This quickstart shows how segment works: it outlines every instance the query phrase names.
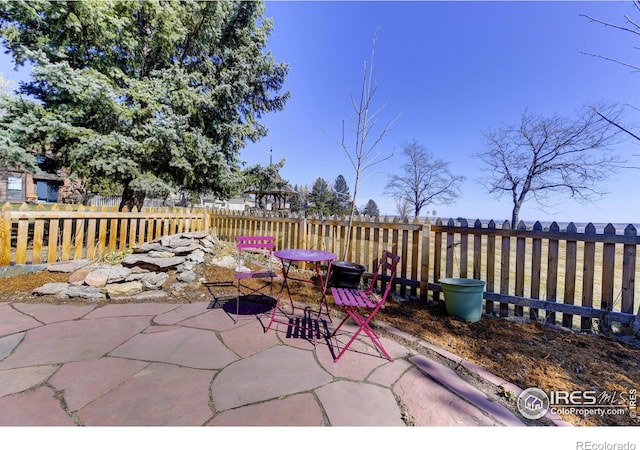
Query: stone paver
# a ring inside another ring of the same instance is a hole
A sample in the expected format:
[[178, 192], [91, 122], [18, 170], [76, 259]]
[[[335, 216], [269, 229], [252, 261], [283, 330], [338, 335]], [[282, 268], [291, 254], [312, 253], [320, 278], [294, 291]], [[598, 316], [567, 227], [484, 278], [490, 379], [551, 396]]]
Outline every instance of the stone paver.
[[26, 392], [21, 394], [0, 397], [0, 426], [72, 426], [76, 424], [71, 417], [64, 411], [58, 399], [56, 399], [54, 391], [47, 387], [40, 387], [33, 391]]
[[61, 305], [39, 304], [18, 303], [13, 305], [15, 308], [45, 324], [63, 321], [73, 320], [84, 316], [92, 311], [96, 307], [93, 305], [86, 305], [82, 306], [72, 305]]
[[313, 395], [308, 393], [303, 393], [284, 398], [246, 406], [222, 412], [215, 417], [208, 425], [213, 426], [320, 426], [324, 425], [322, 410]]
[[260, 353], [238, 361], [223, 369], [213, 382], [211, 388], [216, 410], [220, 411], [287, 395], [310, 390], [332, 381], [332, 377], [318, 366], [315, 362], [311, 352], [279, 345], [270, 348]]
[[10, 305], [5, 304], [0, 306], [0, 336], [3, 336], [31, 329], [42, 325], [43, 324], [26, 314], [19, 312]]
[[425, 375], [416, 369], [411, 369], [396, 384], [393, 389], [394, 393], [402, 398], [408, 412], [418, 424], [427, 424], [435, 426], [495, 426], [495, 421], [487, 417], [477, 409]]
[[28, 332], [19, 346], [15, 349], [13, 353], [0, 363], [0, 370], [40, 364], [51, 364], [96, 359], [105, 355], [110, 351], [137, 334], [149, 325], [149, 318], [141, 317], [120, 317], [103, 319], [60, 322], [39, 327]]
[[134, 375], [121, 385], [107, 393], [76, 413], [84, 425], [117, 426], [159, 426], [204, 425], [213, 415], [209, 403], [208, 388], [214, 373], [210, 371], [178, 367], [170, 364], [154, 363]]
[[182, 327], [176, 329], [139, 335], [135, 336], [115, 350], [111, 352], [109, 356], [114, 356], [147, 361], [164, 362], [188, 367], [204, 369], [219, 369], [238, 359], [220, 340], [214, 332], [207, 330], [201, 330]]
[[31, 367], [12, 369], [0, 371], [0, 397], [10, 394], [18, 393], [40, 384], [47, 380], [59, 367], [55, 365], [42, 365]]
[[337, 381], [316, 390], [317, 394], [326, 411], [331, 425], [336, 426], [403, 426], [401, 411], [392, 393], [387, 389], [377, 385], [347, 381]]
[[102, 358], [95, 360], [68, 363], [63, 365], [48, 382], [58, 390], [64, 391], [67, 405], [70, 411], [76, 411], [117, 387], [149, 365], [150, 363], [117, 358]]
[[7, 356], [13, 351], [24, 337], [25, 333], [21, 332], [22, 333], [17, 333], [9, 335], [4, 337], [0, 337], [0, 360], [4, 359]]
[[[400, 342], [409, 341], [446, 355], [442, 350], [404, 335], [398, 340], [383, 336], [383, 345], [396, 361], [390, 363], [363, 334], [337, 363], [333, 358], [356, 328], [347, 324], [336, 338], [312, 340], [279, 323], [265, 333], [269, 316], [245, 314], [234, 320], [221, 308], [207, 309], [209, 301], [190, 304], [142, 303], [79, 306], [34, 304], [0, 304], [0, 425], [180, 426], [185, 425], [236, 426], [403, 426], [411, 423], [419, 426], [524, 425], [517, 416], [460, 378], [456, 372], [421, 355]], [[505, 381], [479, 370], [479, 375], [505, 386]], [[460, 357], [450, 355], [456, 362], [465, 363]], [[326, 331], [338, 325], [333, 322]]]

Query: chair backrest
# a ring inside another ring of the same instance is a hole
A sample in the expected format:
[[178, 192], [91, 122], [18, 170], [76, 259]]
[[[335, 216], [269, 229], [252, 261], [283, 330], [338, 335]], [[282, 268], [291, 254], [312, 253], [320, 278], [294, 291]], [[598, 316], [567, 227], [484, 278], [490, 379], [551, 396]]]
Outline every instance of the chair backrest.
[[267, 249], [272, 253], [274, 246], [274, 236], [237, 236], [237, 246], [239, 250], [250, 248], [261, 249]]
[[393, 279], [395, 278], [397, 271], [397, 267], [400, 260], [399, 256], [388, 251], [384, 250], [379, 260], [378, 269], [374, 274], [370, 285], [367, 292], [371, 292], [374, 288], [378, 277], [387, 275], [388, 270], [388, 280], [385, 280], [386, 285], [383, 293], [380, 298], [383, 304], [392, 286]]
[[238, 264], [240, 264], [242, 260], [242, 252], [245, 250], [255, 249], [256, 250], [268, 250], [268, 259], [269, 269], [271, 269], [272, 254], [275, 245], [273, 236], [237, 236]]

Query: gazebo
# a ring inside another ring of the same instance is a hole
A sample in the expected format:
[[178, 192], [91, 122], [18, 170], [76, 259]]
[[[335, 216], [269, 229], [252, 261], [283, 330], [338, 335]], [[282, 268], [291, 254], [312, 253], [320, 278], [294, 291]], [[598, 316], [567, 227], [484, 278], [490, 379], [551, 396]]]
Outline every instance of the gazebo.
[[[288, 186], [286, 186], [279, 188], [273, 188], [263, 189], [253, 188], [245, 191], [244, 194], [251, 194], [255, 196], [255, 209], [261, 209], [268, 210], [268, 209], [281, 211], [284, 210], [289, 210], [289, 204], [286, 200], [297, 194], [296, 191]], [[270, 204], [272, 208], [268, 208]]]

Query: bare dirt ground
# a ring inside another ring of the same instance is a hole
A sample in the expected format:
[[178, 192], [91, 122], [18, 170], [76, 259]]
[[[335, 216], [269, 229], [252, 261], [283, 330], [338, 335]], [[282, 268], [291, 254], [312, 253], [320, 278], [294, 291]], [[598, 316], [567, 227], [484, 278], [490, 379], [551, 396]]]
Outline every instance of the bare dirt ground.
[[[393, 298], [377, 316], [380, 321], [418, 337], [453, 353], [522, 388], [537, 387], [547, 391], [555, 390], [580, 391], [592, 390], [616, 395], [615, 402], [625, 399], [631, 389], [640, 389], [640, 348], [633, 342], [622, 341], [619, 336], [577, 333], [537, 322], [516, 321], [492, 317], [484, 317], [476, 323], [466, 323], [449, 317], [443, 305], [436, 303], [408, 302]], [[32, 296], [30, 291], [48, 282], [65, 281], [69, 275], [45, 272], [0, 279], [0, 302], [24, 302], [79, 303], [79, 300], [59, 300], [52, 296], [42, 297]], [[639, 426], [640, 419], [631, 418], [628, 412], [623, 415], [591, 415], [567, 414], [561, 416], [564, 420], [578, 426]], [[194, 283], [191, 288], [181, 292], [171, 291], [166, 302], [185, 303], [210, 300], [210, 294], [200, 283]], [[202, 274], [208, 281], [233, 281], [233, 269], [212, 265], [205, 265]], [[311, 303], [317, 302], [317, 290], [311, 284], [295, 283], [296, 300]], [[481, 385], [483, 389], [516, 411], [516, 396], [510, 392], [500, 392], [491, 386]]]

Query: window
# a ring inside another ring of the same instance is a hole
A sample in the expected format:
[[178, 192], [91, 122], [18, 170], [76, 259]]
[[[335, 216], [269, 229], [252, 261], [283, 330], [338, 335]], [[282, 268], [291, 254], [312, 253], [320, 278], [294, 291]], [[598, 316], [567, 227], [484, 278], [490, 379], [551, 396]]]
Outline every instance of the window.
[[9, 176], [7, 179], [8, 184], [7, 187], [7, 200], [12, 200], [23, 201], [23, 182], [21, 177], [13, 177]]

